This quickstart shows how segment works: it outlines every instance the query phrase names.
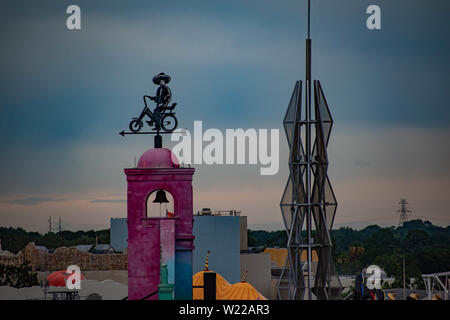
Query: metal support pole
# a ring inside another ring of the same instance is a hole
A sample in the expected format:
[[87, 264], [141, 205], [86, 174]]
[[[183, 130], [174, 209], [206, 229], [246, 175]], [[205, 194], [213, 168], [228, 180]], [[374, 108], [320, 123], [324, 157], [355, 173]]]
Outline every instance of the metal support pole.
[[305, 105], [306, 121], [306, 158], [307, 165], [306, 172], [307, 206], [307, 245], [308, 281], [308, 300], [312, 300], [311, 291], [312, 284], [311, 277], [312, 252], [311, 247], [311, 231], [312, 227], [311, 218], [311, 207], [312, 203], [311, 198], [311, 163], [312, 159], [311, 134], [311, 50], [310, 27], [310, 0], [308, 0], [308, 37], [306, 40], [306, 85], [305, 89], [306, 93], [305, 96], [306, 101]]
[[306, 173], [307, 205], [307, 243], [308, 247], [307, 251], [308, 269], [308, 299], [311, 300], [311, 260], [312, 262], [311, 255], [311, 207], [312, 203], [311, 198], [311, 156], [311, 120], [311, 39], [307, 39], [306, 42], [306, 96], [305, 94], [306, 102], [306, 106], [305, 110], [306, 114], [306, 162], [307, 164]]
[[159, 133], [159, 130], [158, 132], [154, 137], [154, 147], [157, 148], [162, 148], [162, 137]]
[[308, 40], [310, 37], [310, 0], [308, 0], [308, 20], [307, 35]]
[[428, 300], [431, 300], [432, 298], [431, 280], [431, 278], [429, 277], [427, 277], [427, 286], [428, 296]]
[[403, 255], [403, 294], [405, 301], [406, 299], [406, 285], [405, 268], [405, 258]]
[[446, 287], [446, 285], [444, 285], [444, 284], [440, 279], [438, 274], [435, 274], [435, 279], [436, 281], [441, 287], [444, 291], [444, 300], [447, 300], [448, 298], [448, 291]]

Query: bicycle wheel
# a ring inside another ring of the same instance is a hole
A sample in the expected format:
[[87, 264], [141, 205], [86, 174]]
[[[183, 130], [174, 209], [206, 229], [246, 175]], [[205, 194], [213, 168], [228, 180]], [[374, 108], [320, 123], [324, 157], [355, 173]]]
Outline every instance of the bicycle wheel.
[[130, 130], [135, 133], [139, 131], [142, 127], [143, 125], [141, 121], [138, 120], [140, 119], [134, 119], [134, 120], [130, 122], [129, 127]]
[[177, 119], [176, 117], [170, 114], [166, 114], [168, 115], [164, 115], [161, 120], [161, 126], [163, 130], [167, 132], [171, 132], [175, 130], [176, 129], [178, 124]]

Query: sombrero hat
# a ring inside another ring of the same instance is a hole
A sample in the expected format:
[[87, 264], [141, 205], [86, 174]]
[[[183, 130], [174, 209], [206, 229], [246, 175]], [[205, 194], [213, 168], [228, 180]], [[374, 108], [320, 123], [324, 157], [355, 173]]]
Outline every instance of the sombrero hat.
[[162, 79], [165, 83], [166, 84], [170, 82], [171, 78], [170, 76], [163, 73], [159, 73], [158, 75], [154, 76], [152, 80], [154, 84], [159, 85]]

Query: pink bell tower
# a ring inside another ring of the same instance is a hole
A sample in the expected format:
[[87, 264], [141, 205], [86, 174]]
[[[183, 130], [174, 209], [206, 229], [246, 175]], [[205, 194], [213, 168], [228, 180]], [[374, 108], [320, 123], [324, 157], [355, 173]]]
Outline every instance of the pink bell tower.
[[[175, 283], [175, 299], [192, 300], [192, 254], [194, 237], [192, 233], [193, 221], [193, 201], [192, 180], [195, 169], [191, 168], [181, 168], [176, 157], [170, 150], [163, 148], [152, 148], [143, 153], [138, 162], [137, 168], [124, 169], [127, 179], [128, 264], [128, 296], [129, 300], [152, 299], [158, 299], [157, 294], [147, 297], [157, 291], [160, 280], [160, 267], [162, 263], [168, 265], [169, 281]], [[149, 217], [147, 211], [147, 203], [151, 194], [160, 190], [164, 190], [172, 195], [174, 208], [173, 217]]]

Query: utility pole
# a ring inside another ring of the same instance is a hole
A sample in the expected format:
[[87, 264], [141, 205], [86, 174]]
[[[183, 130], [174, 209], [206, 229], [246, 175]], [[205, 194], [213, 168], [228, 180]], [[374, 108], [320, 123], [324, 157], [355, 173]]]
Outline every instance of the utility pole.
[[401, 214], [400, 215], [398, 227], [402, 226], [404, 222], [407, 222], [408, 220], [408, 213], [411, 213], [412, 211], [408, 209], [406, 205], [408, 204], [407, 200], [405, 199], [401, 199], [399, 203], [401, 207], [399, 208], [401, 209], [395, 211]]
[[61, 233], [62, 229], [62, 220], [60, 215], [59, 217], [58, 232]]
[[406, 285], [405, 268], [405, 257], [403, 254], [403, 294], [405, 301], [406, 299]]

